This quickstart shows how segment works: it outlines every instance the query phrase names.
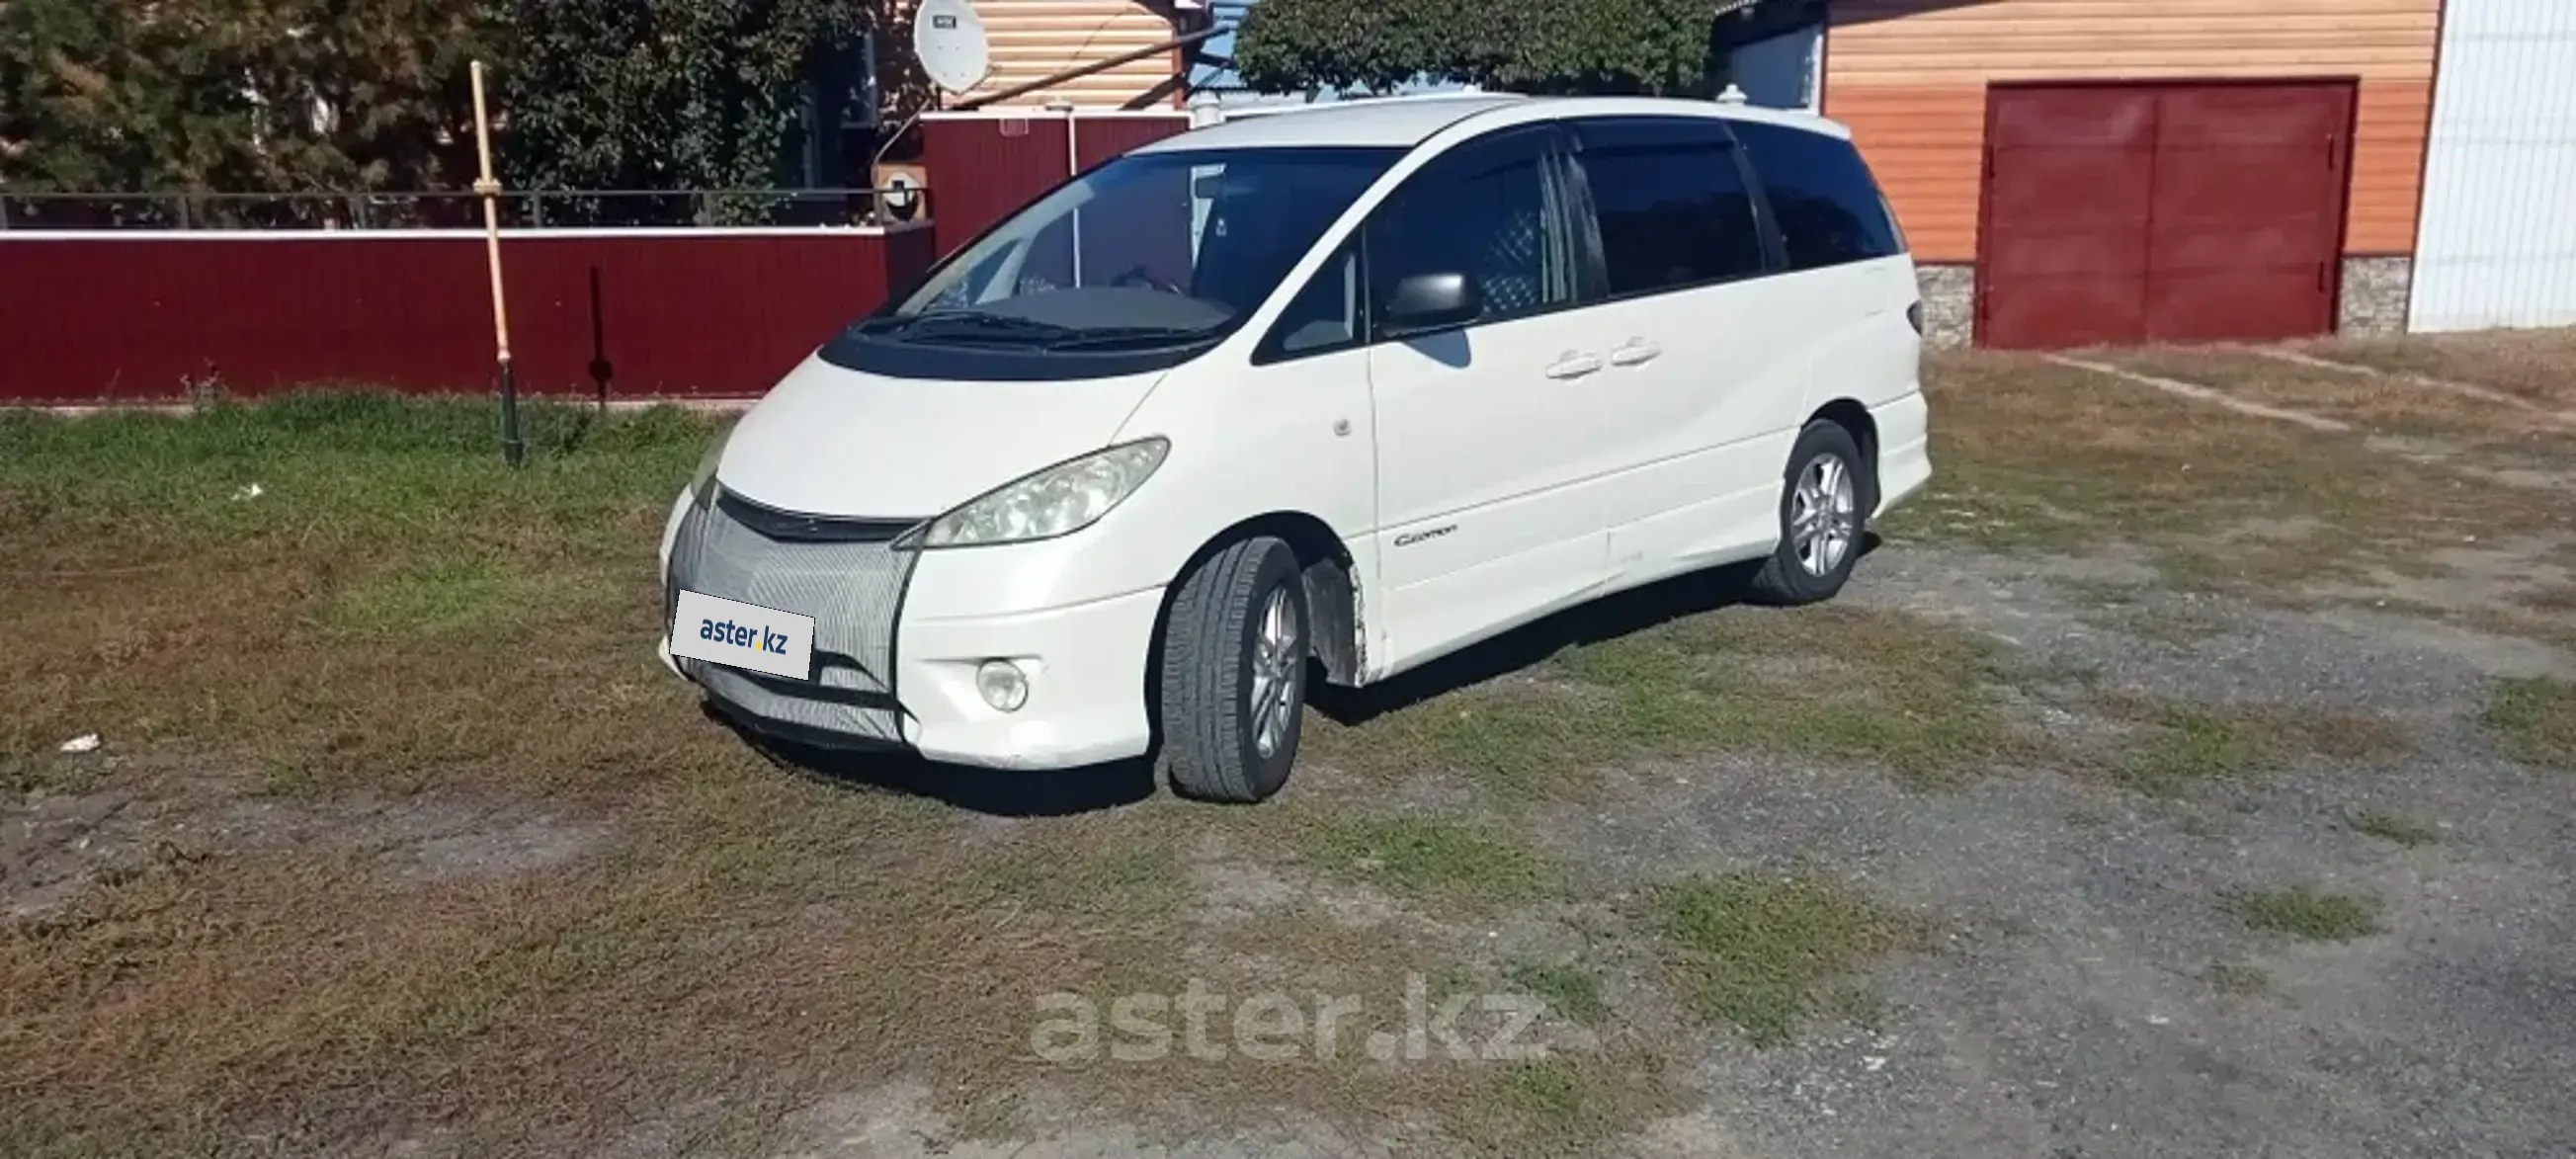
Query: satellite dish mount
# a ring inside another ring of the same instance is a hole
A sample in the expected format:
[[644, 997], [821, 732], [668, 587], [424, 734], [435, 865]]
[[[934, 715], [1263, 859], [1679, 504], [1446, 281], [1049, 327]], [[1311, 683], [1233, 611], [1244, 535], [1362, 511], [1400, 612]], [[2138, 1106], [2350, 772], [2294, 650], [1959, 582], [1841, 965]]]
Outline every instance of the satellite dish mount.
[[[992, 72], [986, 31], [970, 0], [922, 0], [913, 16], [913, 51], [927, 78], [943, 93], [962, 94], [983, 83]], [[918, 214], [920, 191], [912, 181], [894, 181], [895, 188], [877, 190], [875, 215], [876, 221], [909, 220]], [[918, 121], [926, 109], [916, 111], [883, 140], [871, 165], [872, 172], [880, 172], [885, 155]]]

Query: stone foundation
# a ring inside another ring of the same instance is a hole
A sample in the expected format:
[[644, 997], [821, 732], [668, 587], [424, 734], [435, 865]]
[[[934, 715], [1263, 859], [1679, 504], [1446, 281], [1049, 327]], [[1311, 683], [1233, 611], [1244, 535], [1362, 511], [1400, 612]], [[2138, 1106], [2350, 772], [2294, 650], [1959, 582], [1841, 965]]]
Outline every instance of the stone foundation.
[[[2350, 336], [2378, 336], [2402, 334], [2406, 330], [2412, 266], [2411, 257], [2349, 257], [2343, 262], [2338, 333]], [[1975, 266], [1968, 264], [1927, 264], [1917, 268], [1924, 310], [1926, 344], [1937, 349], [1970, 346], [1974, 336], [1975, 298]]]
[[2400, 257], [2352, 257], [2343, 261], [2338, 330], [2342, 335], [2359, 337], [2397, 335], [2406, 331], [2411, 286], [2412, 258]]
[[1924, 325], [1926, 344], [1936, 348], [1955, 348], [1969, 346], [1973, 340], [1975, 283], [1974, 266], [1962, 265], [1925, 265], [1918, 267], [1918, 280], [1924, 308]]

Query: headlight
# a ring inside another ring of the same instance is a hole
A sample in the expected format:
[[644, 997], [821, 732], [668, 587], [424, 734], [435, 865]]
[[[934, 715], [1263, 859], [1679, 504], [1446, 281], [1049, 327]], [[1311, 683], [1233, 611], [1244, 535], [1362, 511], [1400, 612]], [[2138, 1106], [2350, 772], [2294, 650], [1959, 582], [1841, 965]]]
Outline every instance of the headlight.
[[718, 432], [704, 453], [691, 479], [690, 492], [693, 502], [703, 510], [713, 503], [715, 493], [714, 478], [724, 450], [735, 427], [728, 425]]
[[988, 493], [929, 523], [918, 536], [918, 545], [927, 548], [982, 546], [1047, 539], [1079, 531], [1104, 517], [1157, 470], [1170, 448], [1165, 439], [1153, 438], [1116, 447], [1050, 467]]

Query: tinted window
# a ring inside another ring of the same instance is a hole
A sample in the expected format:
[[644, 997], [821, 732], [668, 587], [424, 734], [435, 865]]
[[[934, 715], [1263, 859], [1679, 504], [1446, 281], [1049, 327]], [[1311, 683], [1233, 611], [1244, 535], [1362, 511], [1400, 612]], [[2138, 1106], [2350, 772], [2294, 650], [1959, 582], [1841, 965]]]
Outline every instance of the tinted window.
[[1711, 119], [1611, 119], [1582, 124], [1579, 161], [1588, 179], [1610, 295], [1623, 295], [1757, 275], [1765, 270], [1765, 253], [1752, 199], [1744, 183], [1723, 124]]
[[1805, 269], [1892, 256], [1904, 248], [1872, 176], [1852, 143], [1827, 135], [1774, 125], [1740, 121], [1734, 128], [1767, 194], [1792, 268]]
[[1372, 300], [1385, 302], [1388, 289], [1404, 277], [1427, 273], [1464, 273], [1479, 286], [1484, 306], [1479, 320], [1503, 319], [1572, 301], [1572, 249], [1562, 230], [1544, 163], [1548, 133], [1533, 130], [1474, 142], [1436, 158], [1404, 183], [1372, 217], [1366, 229]]

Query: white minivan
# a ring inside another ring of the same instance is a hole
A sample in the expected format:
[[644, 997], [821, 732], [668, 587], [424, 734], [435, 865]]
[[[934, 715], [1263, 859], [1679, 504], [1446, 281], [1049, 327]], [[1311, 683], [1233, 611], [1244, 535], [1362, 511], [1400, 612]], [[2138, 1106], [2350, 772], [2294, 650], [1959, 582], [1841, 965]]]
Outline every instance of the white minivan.
[[675, 501], [663, 540], [667, 662], [748, 731], [812, 745], [895, 748], [963, 765], [1042, 770], [1154, 755], [1176, 791], [1226, 802], [1268, 798], [1290, 775], [1309, 677], [1364, 686], [1583, 601], [1697, 569], [1760, 559], [1756, 594], [1790, 604], [1834, 596], [1855, 566], [1870, 519], [1929, 480], [1916, 272], [1887, 205], [1844, 128], [1825, 119], [1718, 103], [1649, 98], [1366, 100], [1235, 120], [1145, 145], [1068, 181], [943, 260], [922, 284], [836, 336], [747, 412]]

